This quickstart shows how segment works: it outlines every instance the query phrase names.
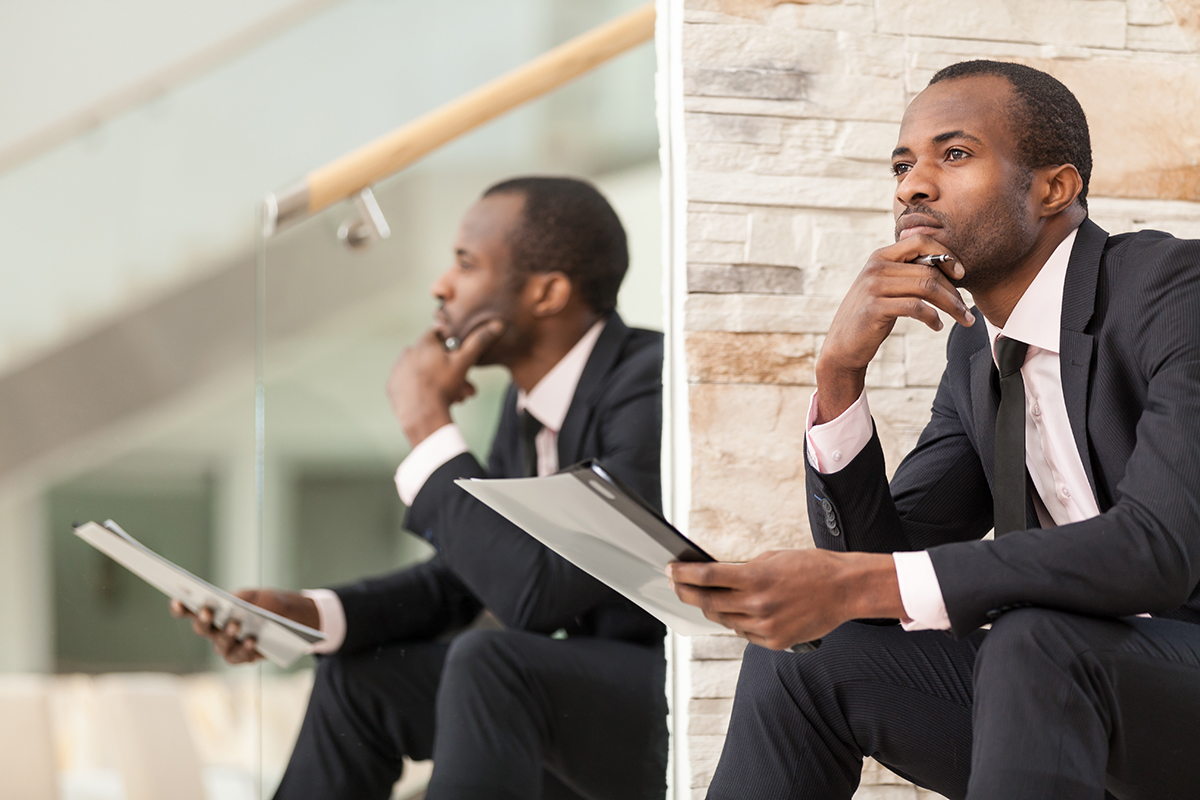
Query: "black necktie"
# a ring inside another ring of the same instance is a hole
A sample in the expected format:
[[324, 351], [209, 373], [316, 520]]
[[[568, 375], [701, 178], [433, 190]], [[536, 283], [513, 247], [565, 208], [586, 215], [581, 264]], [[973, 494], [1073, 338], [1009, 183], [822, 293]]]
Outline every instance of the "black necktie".
[[1013, 531], [1026, 529], [1025, 401], [1023, 380], [1020, 372], [1029, 345], [1012, 339], [998, 338], [995, 347], [1000, 379], [1001, 398], [997, 412], [995, 435], [994, 481], [994, 529], [997, 537]]
[[536, 445], [536, 437], [543, 427], [542, 423], [526, 409], [520, 416], [520, 429], [522, 445], [523, 475], [527, 477], [536, 477], [538, 473], [538, 457]]

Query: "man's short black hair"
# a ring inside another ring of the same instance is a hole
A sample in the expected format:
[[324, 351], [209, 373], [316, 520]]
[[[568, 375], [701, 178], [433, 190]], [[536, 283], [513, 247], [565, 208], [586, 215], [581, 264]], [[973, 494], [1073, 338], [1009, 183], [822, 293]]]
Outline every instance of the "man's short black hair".
[[590, 308], [599, 313], [608, 313], [615, 309], [619, 287], [627, 270], [629, 261], [626, 233], [614, 210], [602, 194], [590, 183], [578, 179], [558, 177], [520, 177], [501, 182], [489, 188], [483, 196], [512, 193], [524, 196], [522, 226], [513, 236], [511, 243], [514, 267], [519, 275], [541, 272], [559, 271], [566, 274]]
[[1065, 85], [1045, 72], [1017, 63], [982, 60], [973, 60], [953, 64], [937, 72], [930, 81], [930, 85], [944, 81], [973, 76], [996, 76], [1005, 78], [1013, 88], [1018, 100], [1011, 114], [1011, 121], [1017, 134], [1017, 151], [1025, 166], [1030, 170], [1066, 164], [1074, 165], [1082, 178], [1082, 188], [1078, 198], [1082, 208], [1087, 209], [1087, 196], [1092, 166], [1090, 135], [1085, 114], [1077, 99]]

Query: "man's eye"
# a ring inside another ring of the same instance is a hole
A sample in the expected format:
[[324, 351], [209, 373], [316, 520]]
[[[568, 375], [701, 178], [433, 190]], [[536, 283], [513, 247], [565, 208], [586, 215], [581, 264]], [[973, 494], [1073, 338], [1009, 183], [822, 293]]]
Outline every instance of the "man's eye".
[[969, 155], [966, 151], [959, 148], [952, 148], [947, 151], [947, 159], [953, 161], [962, 160], [969, 156]]
[[904, 163], [892, 163], [891, 171], [894, 176], [898, 177], [906, 173], [911, 170], [911, 165]]

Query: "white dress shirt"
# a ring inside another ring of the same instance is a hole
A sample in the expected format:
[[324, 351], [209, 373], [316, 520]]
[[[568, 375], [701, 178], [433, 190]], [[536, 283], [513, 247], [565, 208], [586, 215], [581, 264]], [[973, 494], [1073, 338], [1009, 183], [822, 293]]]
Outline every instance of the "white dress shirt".
[[[600, 320], [591, 327], [572, 348], [528, 393], [518, 390], [516, 409], [519, 414], [527, 410], [543, 425], [536, 437], [538, 476], [553, 474], [559, 470], [557, 439], [588, 360], [607, 320]], [[396, 471], [395, 481], [400, 498], [407, 505], [411, 505], [429, 477], [441, 466], [469, 449], [458, 427], [452, 423], [444, 426], [416, 445]], [[327, 654], [337, 651], [345, 640], [346, 624], [344, 610], [336, 593], [325, 588], [302, 592], [316, 603], [322, 631], [326, 640], [310, 648], [312, 653]]]
[[[1059, 360], [1059, 341], [1065, 276], [1076, 231], [1072, 231], [1059, 245], [1017, 303], [1003, 329], [985, 319], [994, 360], [996, 341], [1001, 335], [1030, 345], [1021, 371], [1026, 395], [1026, 464], [1036, 491], [1035, 506], [1041, 525], [1046, 528], [1087, 519], [1100, 513], [1074, 440], [1063, 393]], [[811, 466], [826, 474], [839, 471], [860, 452], [872, 436], [872, 421], [864, 394], [836, 420], [816, 426], [816, 393], [809, 409], [807, 436]], [[938, 580], [927, 551], [893, 553], [903, 607], [911, 622], [905, 623], [905, 630], [950, 629], [950, 622]]]

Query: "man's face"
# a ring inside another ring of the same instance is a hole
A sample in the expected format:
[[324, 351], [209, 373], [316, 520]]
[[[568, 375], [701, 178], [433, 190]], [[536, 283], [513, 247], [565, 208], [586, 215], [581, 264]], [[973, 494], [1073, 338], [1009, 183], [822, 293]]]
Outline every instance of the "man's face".
[[505, 333], [490, 346], [478, 363], [489, 364], [502, 362], [507, 352], [520, 345], [523, 316], [521, 312], [521, 281], [515, 276], [511, 258], [510, 236], [521, 224], [524, 199], [520, 194], [498, 194], [481, 199], [466, 213], [455, 241], [453, 265], [434, 282], [431, 290], [440, 307], [435, 314], [437, 334], [444, 340], [452, 336], [462, 339], [473, 330], [493, 319], [500, 319], [508, 325]]
[[1019, 163], [1009, 109], [1015, 98], [1010, 84], [1003, 77], [977, 76], [946, 81], [928, 87], [909, 105], [902, 122], [898, 144], [892, 159], [897, 185], [894, 200], [897, 240], [917, 233], [926, 234], [947, 248], [960, 262], [966, 275], [955, 284], [976, 292], [1002, 283], [1035, 242], [1037, 217], [1030, 199], [1030, 172]]

